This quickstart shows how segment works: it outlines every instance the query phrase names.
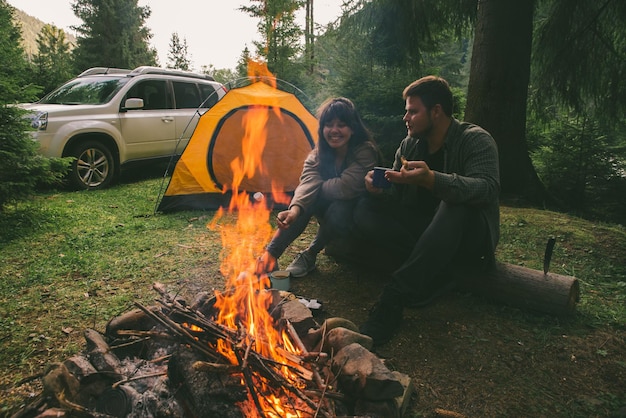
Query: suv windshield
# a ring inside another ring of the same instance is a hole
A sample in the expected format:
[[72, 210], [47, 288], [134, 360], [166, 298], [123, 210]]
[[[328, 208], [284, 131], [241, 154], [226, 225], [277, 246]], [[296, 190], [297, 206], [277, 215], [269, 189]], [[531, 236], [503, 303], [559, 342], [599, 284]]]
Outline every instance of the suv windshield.
[[65, 84], [41, 99], [39, 103], [46, 104], [58, 104], [71, 105], [88, 104], [93, 105], [104, 104], [111, 100], [115, 93], [130, 79], [126, 77], [117, 77], [111, 78], [99, 77], [95, 78], [83, 78], [75, 79]]

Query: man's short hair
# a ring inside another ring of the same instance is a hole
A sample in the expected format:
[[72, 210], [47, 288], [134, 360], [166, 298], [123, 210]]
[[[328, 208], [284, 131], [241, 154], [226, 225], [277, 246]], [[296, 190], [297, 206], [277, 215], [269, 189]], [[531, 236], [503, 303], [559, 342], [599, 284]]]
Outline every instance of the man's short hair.
[[436, 104], [440, 104], [444, 112], [448, 116], [452, 116], [453, 108], [453, 96], [448, 82], [443, 78], [436, 76], [426, 76], [413, 82], [406, 87], [403, 92], [403, 97], [405, 100], [409, 97], [419, 97], [428, 110], [432, 109]]

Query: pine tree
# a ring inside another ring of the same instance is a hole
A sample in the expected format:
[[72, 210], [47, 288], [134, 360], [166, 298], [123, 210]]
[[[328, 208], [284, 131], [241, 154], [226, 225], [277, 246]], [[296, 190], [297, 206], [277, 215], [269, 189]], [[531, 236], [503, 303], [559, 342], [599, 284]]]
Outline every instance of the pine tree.
[[16, 102], [33, 98], [36, 90], [26, 81], [30, 75], [24, 52], [20, 44], [21, 30], [13, 25], [13, 8], [7, 4], [5, 0], [0, 0], [0, 39], [4, 40], [0, 44], [0, 128], [0, 176], [0, 211], [4, 210], [7, 204], [17, 202], [26, 198], [32, 193], [37, 185], [44, 183], [52, 183], [58, 180], [67, 164], [62, 159], [47, 159], [37, 153], [37, 143], [32, 141], [27, 131], [29, 126], [20, 108], [8, 105]]
[[46, 24], [38, 35], [37, 40], [38, 50], [33, 59], [35, 67], [35, 71], [36, 83], [43, 87], [43, 94], [46, 94], [72, 77], [73, 73], [73, 68], [72, 56], [70, 50], [70, 45], [63, 30], [53, 25]]
[[31, 71], [25, 57], [25, 53], [21, 45], [21, 29], [13, 24], [13, 17], [14, 9], [4, 0], [0, 0], [0, 47], [0, 104], [13, 103], [17, 101], [23, 101], [33, 99], [37, 91], [30, 82]]
[[300, 41], [304, 31], [295, 23], [295, 15], [298, 10], [305, 6], [305, 0], [252, 0], [256, 4], [239, 8], [253, 17], [259, 18], [258, 29], [263, 38], [263, 42], [254, 42], [258, 56], [266, 58], [268, 69], [281, 78], [288, 79], [294, 72], [294, 61], [297, 55], [302, 49]]
[[242, 52], [237, 62], [235, 71], [238, 77], [244, 77], [248, 76], [248, 63], [251, 58], [251, 54], [247, 45]]
[[138, 7], [138, 0], [76, 0], [72, 5], [73, 13], [82, 20], [83, 24], [74, 28], [77, 32], [77, 46], [74, 52], [76, 65], [78, 72], [96, 66], [126, 68], [134, 68], [141, 65], [157, 65], [156, 50], [148, 45], [152, 35], [145, 23], [151, 13], [149, 6]]
[[167, 68], [188, 71], [191, 69], [191, 62], [188, 56], [188, 47], [187, 42], [185, 38], [181, 41], [179, 36], [177, 32], [173, 32], [171, 36], [170, 40], [168, 56], [168, 61]]

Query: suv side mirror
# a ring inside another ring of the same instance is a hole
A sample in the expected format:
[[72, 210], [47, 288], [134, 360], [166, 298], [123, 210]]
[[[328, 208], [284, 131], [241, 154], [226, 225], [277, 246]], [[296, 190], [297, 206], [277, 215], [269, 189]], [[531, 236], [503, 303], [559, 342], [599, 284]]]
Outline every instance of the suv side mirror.
[[124, 105], [124, 109], [127, 110], [140, 109], [144, 107], [144, 100], [141, 98], [130, 98], [125, 101]]

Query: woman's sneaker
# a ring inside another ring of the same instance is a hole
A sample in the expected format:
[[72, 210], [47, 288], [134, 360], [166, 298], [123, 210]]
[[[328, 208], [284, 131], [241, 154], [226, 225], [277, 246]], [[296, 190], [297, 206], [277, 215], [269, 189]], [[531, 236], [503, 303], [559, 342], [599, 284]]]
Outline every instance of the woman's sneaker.
[[291, 263], [286, 269], [290, 273], [292, 277], [301, 277], [305, 276], [316, 268], [316, 258], [317, 254], [312, 253], [306, 250], [297, 255]]

